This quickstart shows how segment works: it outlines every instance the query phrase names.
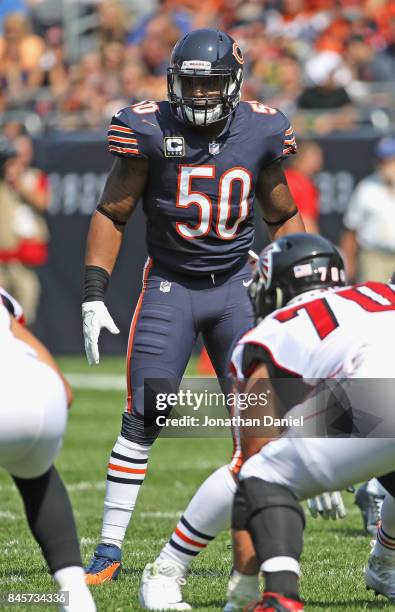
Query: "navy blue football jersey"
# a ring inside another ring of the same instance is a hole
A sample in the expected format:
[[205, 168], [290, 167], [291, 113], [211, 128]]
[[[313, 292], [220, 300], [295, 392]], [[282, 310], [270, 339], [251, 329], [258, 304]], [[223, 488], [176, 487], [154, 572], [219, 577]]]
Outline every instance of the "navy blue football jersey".
[[114, 155], [122, 157], [141, 157], [149, 159], [149, 175], [143, 198], [144, 211], [147, 218], [147, 245], [149, 254], [153, 261], [178, 273], [199, 275], [229, 271], [240, 264], [246, 256], [254, 238], [254, 223], [253, 206], [257, 179], [261, 169], [275, 160], [296, 152], [295, 136], [288, 120], [281, 112], [258, 102], [241, 102], [227, 121], [225, 128], [217, 138], [211, 140], [200, 128], [186, 125], [174, 116], [167, 101], [159, 102], [146, 101], [121, 109], [112, 119], [108, 134], [109, 149]]

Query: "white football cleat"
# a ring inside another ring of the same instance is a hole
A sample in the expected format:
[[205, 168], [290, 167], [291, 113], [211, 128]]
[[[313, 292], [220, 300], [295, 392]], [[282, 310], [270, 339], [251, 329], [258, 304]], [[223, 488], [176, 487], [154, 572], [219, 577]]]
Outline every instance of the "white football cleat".
[[227, 594], [227, 602], [222, 612], [242, 612], [247, 604], [251, 604], [252, 602], [256, 602], [261, 599], [261, 594], [259, 588], [259, 575], [244, 575], [239, 573], [234, 570], [229, 580]]
[[156, 611], [169, 610], [192, 610], [191, 606], [183, 601], [181, 586], [185, 584], [185, 569], [177, 563], [170, 560], [157, 560], [153, 563], [147, 564], [143, 572], [139, 593], [139, 600], [141, 605], [144, 609]]
[[395, 603], [395, 558], [393, 563], [390, 562], [385, 558], [380, 557], [371, 553], [368, 559], [368, 564], [365, 570], [365, 581], [368, 589], [373, 589], [376, 594], [380, 594], [388, 598], [391, 602]]

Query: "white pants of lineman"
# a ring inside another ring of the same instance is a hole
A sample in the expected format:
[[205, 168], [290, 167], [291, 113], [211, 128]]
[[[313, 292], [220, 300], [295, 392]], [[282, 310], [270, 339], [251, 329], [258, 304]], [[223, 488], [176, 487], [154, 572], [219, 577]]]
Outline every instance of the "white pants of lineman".
[[[382, 476], [395, 470], [395, 444], [393, 406], [393, 394], [395, 382], [395, 370], [392, 359], [383, 360], [381, 355], [373, 350], [364, 349], [359, 357], [355, 359], [355, 372], [345, 384], [348, 399], [351, 405], [360, 409], [355, 420], [358, 430], [368, 432], [366, 437], [353, 438], [323, 437], [300, 437], [303, 433], [291, 426], [285, 436], [264, 446], [259, 453], [247, 460], [241, 469], [240, 478], [258, 477], [269, 482], [285, 486], [291, 489], [300, 500], [306, 499], [326, 491], [343, 489], [352, 484]], [[320, 414], [320, 405], [314, 398], [307, 400], [289, 412], [287, 416], [295, 414], [315, 415], [309, 426], [304, 429], [307, 436], [310, 429], [313, 433], [316, 423], [320, 431], [320, 419], [325, 419], [325, 413]], [[376, 376], [387, 376], [387, 379], [377, 379], [372, 385], [372, 379]], [[376, 417], [377, 424], [371, 425], [371, 414]]]
[[293, 438], [285, 436], [269, 443], [258, 453], [246, 461], [240, 472], [240, 478], [257, 477], [269, 482], [285, 486], [293, 491], [300, 501], [326, 491], [343, 489], [352, 484], [395, 471], [395, 439], [391, 438]]
[[45, 473], [53, 463], [61, 445], [67, 421], [67, 403], [63, 383], [55, 371], [31, 356], [19, 354], [15, 356], [0, 357], [0, 466], [16, 477], [25, 478], [35, 478]]

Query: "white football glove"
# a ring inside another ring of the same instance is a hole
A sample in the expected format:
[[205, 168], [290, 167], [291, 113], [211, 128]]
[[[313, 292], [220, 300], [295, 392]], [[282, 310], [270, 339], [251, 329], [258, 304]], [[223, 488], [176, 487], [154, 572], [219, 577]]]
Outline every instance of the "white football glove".
[[346, 515], [346, 511], [341, 494], [338, 490], [333, 492], [326, 492], [313, 498], [307, 500], [309, 510], [313, 518], [315, 518], [319, 515], [323, 517], [327, 521], [330, 517], [334, 520], [344, 518]]
[[103, 301], [91, 301], [82, 303], [83, 333], [84, 337], [85, 351], [89, 365], [95, 365], [99, 364], [99, 356], [98, 341], [101, 329], [104, 328], [113, 334], [120, 334], [119, 330], [115, 324]]

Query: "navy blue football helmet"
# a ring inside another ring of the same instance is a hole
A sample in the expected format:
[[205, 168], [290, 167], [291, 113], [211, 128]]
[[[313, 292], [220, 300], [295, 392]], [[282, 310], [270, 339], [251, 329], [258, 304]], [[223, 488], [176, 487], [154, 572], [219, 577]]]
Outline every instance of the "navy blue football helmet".
[[168, 97], [172, 109], [178, 118], [188, 124], [202, 126], [217, 122], [229, 116], [236, 108], [240, 100], [243, 77], [243, 67], [244, 61], [242, 53], [236, 42], [226, 33], [212, 29], [199, 29], [189, 33], [176, 43], [171, 56], [171, 63], [167, 71]]

